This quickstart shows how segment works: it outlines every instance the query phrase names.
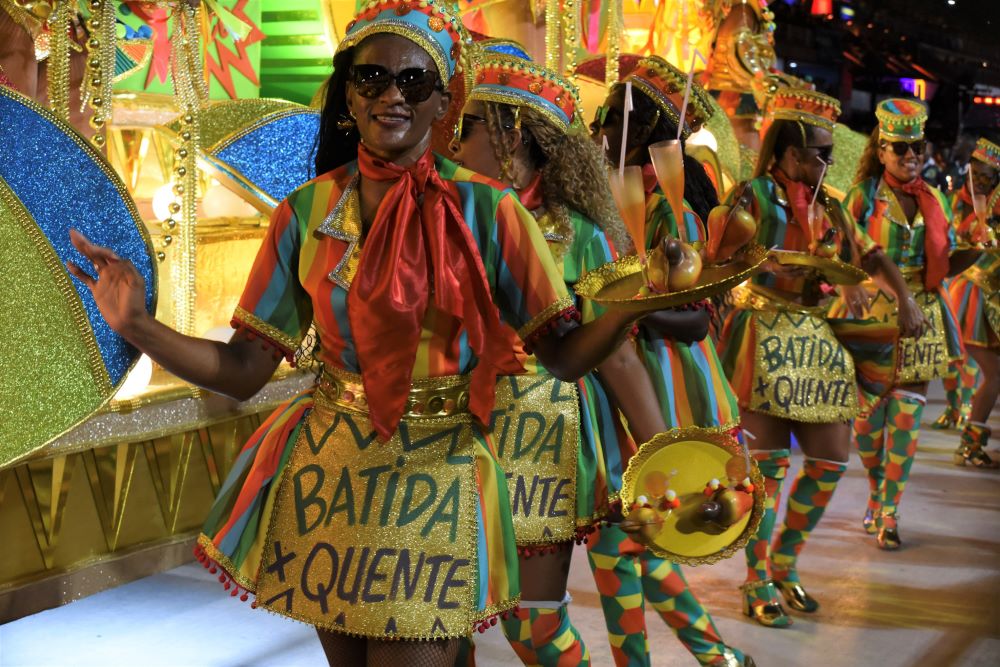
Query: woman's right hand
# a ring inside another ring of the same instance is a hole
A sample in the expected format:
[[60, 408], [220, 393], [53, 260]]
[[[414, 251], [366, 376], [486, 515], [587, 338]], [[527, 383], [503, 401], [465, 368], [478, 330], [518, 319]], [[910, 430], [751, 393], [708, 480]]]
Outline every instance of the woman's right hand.
[[71, 228], [70, 233], [71, 241], [75, 248], [92, 263], [95, 276], [90, 275], [74, 262], [66, 262], [69, 272], [84, 283], [91, 291], [102, 315], [112, 329], [127, 338], [130, 330], [144, 318], [150, 317], [145, 308], [145, 285], [142, 277], [130, 261], [121, 258], [108, 248], [95, 244], [77, 230]]

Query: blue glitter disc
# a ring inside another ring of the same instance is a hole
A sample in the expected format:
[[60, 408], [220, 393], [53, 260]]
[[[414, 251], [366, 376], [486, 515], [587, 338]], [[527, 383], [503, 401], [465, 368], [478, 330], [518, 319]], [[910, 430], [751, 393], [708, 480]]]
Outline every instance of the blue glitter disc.
[[[50, 112], [5, 86], [0, 88], [0, 174], [33, 217], [62, 262], [73, 261], [89, 272], [92, 265], [70, 244], [69, 229], [76, 228], [97, 244], [111, 248], [119, 256], [132, 262], [145, 280], [145, 304], [148, 312], [155, 312], [156, 290], [155, 260], [147, 231], [123, 183], [103, 157], [77, 132]], [[138, 352], [107, 325], [88, 287], [74, 278], [72, 282], [87, 315], [113, 387], [120, 383], [138, 356]]]

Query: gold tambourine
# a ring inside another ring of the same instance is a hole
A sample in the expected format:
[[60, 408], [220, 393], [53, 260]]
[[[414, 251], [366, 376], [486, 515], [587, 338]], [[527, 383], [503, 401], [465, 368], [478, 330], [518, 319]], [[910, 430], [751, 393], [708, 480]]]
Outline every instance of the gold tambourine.
[[[766, 496], [763, 477], [755, 460], [751, 459], [733, 436], [718, 429], [686, 428], [661, 433], [641, 446], [623, 475], [621, 497], [625, 522], [645, 524], [635, 538], [643, 543], [657, 556], [687, 565], [713, 563], [732, 556], [745, 545], [762, 520]], [[718, 516], [718, 505], [726, 505], [728, 499], [734, 507], [742, 505], [743, 509], [726, 518]], [[713, 481], [719, 486], [713, 490]]]
[[696, 284], [686, 290], [638, 296], [644, 280], [640, 260], [636, 255], [628, 255], [585, 274], [575, 285], [575, 291], [579, 296], [590, 299], [606, 307], [633, 312], [649, 312], [684, 305], [724, 293], [749, 278], [767, 257], [767, 252], [760, 246], [754, 244], [747, 247], [741, 254], [725, 264], [705, 265]]
[[851, 264], [842, 261], [834, 257], [827, 258], [807, 253], [777, 250], [772, 250], [771, 254], [777, 263], [783, 266], [799, 266], [813, 269], [822, 274], [826, 281], [833, 285], [856, 285], [868, 279], [868, 274], [863, 270]]

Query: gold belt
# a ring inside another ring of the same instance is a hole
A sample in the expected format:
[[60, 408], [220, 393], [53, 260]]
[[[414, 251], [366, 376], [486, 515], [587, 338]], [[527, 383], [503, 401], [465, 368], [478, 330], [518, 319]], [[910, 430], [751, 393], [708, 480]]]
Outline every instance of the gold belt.
[[[438, 377], [412, 379], [403, 419], [422, 419], [444, 417], [468, 412], [470, 376], [442, 376]], [[336, 368], [327, 368], [317, 386], [314, 398], [317, 407], [321, 409], [339, 408], [364, 413], [368, 413], [368, 400], [360, 375]]]
[[965, 274], [969, 280], [987, 292], [996, 292], [1000, 291], [1000, 276], [993, 272], [987, 271], [978, 266], [974, 265], [966, 270]]
[[911, 291], [925, 291], [924, 276], [924, 267], [900, 267], [900, 271]]
[[781, 296], [775, 291], [765, 287], [751, 284], [745, 287], [734, 290], [735, 303], [737, 307], [752, 310], [766, 312], [783, 312], [801, 314], [822, 318], [826, 316], [828, 308], [824, 305], [810, 306], [802, 305]]

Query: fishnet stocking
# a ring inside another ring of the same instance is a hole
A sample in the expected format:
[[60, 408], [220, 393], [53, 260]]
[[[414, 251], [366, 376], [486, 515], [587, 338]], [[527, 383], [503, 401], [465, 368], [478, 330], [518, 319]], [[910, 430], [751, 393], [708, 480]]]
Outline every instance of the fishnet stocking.
[[325, 654], [330, 667], [453, 667], [457, 659], [459, 648], [459, 640], [418, 641], [404, 640], [386, 641], [351, 637], [333, 632], [317, 630]]

